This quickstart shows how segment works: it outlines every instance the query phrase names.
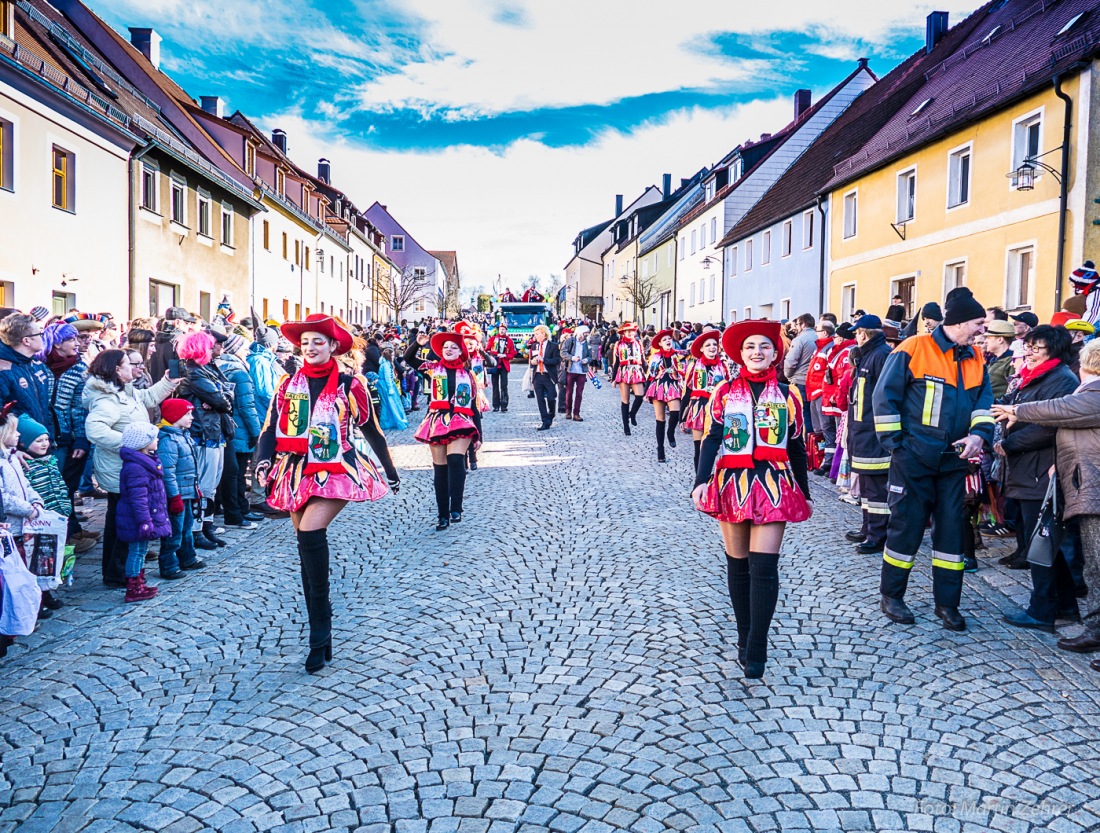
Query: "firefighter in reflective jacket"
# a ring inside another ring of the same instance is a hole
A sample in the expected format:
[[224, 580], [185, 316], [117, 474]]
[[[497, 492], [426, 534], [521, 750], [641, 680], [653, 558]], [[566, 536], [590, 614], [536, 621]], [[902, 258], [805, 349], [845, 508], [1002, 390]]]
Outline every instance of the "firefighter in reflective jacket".
[[963, 535], [968, 533], [962, 510], [968, 461], [993, 439], [992, 390], [981, 353], [969, 345], [984, 330], [985, 310], [966, 287], [959, 287], [948, 294], [943, 324], [930, 333], [908, 338], [888, 356], [873, 395], [874, 424], [882, 447], [891, 454], [888, 494], [889, 516], [880, 585], [882, 611], [891, 621], [911, 625], [915, 619], [903, 600], [909, 576], [929, 518], [933, 520], [932, 541], [932, 565], [935, 612], [948, 630], [963, 631], [966, 624], [958, 609], [963, 579]]
[[887, 503], [890, 454], [881, 445], [876, 428], [872, 406], [872, 396], [892, 347], [886, 342], [881, 319], [874, 315], [864, 315], [855, 322], [858, 361], [853, 382], [847, 427], [847, 445], [852, 472], [857, 475], [863, 518], [862, 528], [857, 532], [847, 533], [846, 537], [858, 545], [857, 553], [883, 553], [890, 511]]

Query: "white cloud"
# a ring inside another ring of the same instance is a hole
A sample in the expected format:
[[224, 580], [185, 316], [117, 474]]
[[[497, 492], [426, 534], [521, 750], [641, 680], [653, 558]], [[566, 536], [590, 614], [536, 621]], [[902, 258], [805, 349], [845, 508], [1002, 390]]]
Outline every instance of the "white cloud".
[[660, 0], [635, 0], [625, 3], [562, 0], [526, 4], [520, 26], [501, 19], [500, 5], [482, 0], [402, 0], [393, 7], [423, 20], [424, 57], [362, 84], [357, 93], [364, 108], [383, 111], [411, 108], [425, 115], [441, 112], [452, 118], [474, 118], [496, 113], [583, 104], [603, 104], [648, 93], [694, 89], [730, 90], [731, 86], [784, 73], [784, 55], [773, 61], [734, 59], [716, 53], [711, 38], [723, 32], [758, 35], [774, 32], [811, 32], [825, 41], [818, 54], [851, 56], [857, 43], [888, 44], [901, 29], [920, 37], [926, 13], [934, 8], [960, 13], [972, 8], [974, 0], [901, 4], [845, 0], [825, 4], [817, 0], [789, 0], [783, 3], [711, 2], [680, 7]]
[[288, 131], [291, 156], [309, 171], [321, 155], [332, 160], [333, 180], [363, 211], [376, 200], [384, 204], [426, 249], [456, 249], [465, 286], [490, 283], [499, 274], [517, 284], [529, 275], [559, 273], [572, 254], [571, 243], [577, 231], [611, 217], [616, 193], [624, 194], [627, 204], [649, 185], [660, 185], [662, 173], [670, 172], [676, 182], [715, 162], [742, 140], [781, 128], [790, 118], [792, 104], [787, 97], [758, 101], [721, 110], [692, 110], [676, 113], [664, 122], [641, 125], [630, 135], [609, 131], [587, 146], [555, 149], [526, 138], [499, 151], [461, 145], [438, 152], [386, 152], [367, 150], [318, 134], [317, 125], [287, 113], [260, 119], [265, 128], [278, 125]]

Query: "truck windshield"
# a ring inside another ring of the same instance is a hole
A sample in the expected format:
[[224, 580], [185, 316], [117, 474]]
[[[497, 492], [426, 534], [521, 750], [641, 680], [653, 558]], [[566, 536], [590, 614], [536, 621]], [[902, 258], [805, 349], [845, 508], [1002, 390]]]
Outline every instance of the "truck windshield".
[[544, 323], [544, 314], [540, 313], [530, 313], [508, 312], [503, 315], [510, 329], [533, 329], [536, 325]]

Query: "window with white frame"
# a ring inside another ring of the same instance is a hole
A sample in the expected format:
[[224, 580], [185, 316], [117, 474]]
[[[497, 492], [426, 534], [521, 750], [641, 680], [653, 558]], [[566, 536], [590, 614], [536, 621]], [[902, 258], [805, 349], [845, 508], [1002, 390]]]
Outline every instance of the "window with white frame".
[[696, 286], [694, 282], [691, 282], [689, 289], [689, 306], [694, 306], [696, 303]]
[[858, 191], [852, 191], [845, 194], [843, 198], [843, 237], [846, 239], [856, 237], [858, 226]]
[[402, 235], [391, 235], [391, 252], [403, 252], [405, 249], [405, 237]]
[[770, 263], [772, 243], [772, 235], [770, 230], [764, 231], [762, 236], [761, 259], [761, 264], [766, 265]]
[[744, 320], [748, 320], [752, 318], [752, 306], [748, 307], [744, 307]]
[[647, 278], [649, 274], [649, 259], [647, 258], [642, 261], [641, 278]]
[[14, 191], [14, 126], [13, 122], [0, 118], [0, 190]]
[[730, 317], [729, 319], [729, 323], [734, 323], [738, 320], [737, 317], [737, 313], [735, 309], [731, 309], [729, 312]]
[[667, 266], [673, 266], [674, 262], [674, 245], [670, 244], [667, 247]]
[[158, 212], [158, 186], [159, 170], [155, 164], [147, 160], [142, 160], [141, 189], [141, 208], [153, 212]]
[[716, 284], [717, 276], [713, 275], [710, 277], [709, 294], [709, 300], [713, 302], [716, 298]]
[[51, 177], [52, 186], [51, 190], [52, 206], [68, 213], [75, 213], [75, 153], [53, 144], [51, 152], [51, 162], [52, 166]]
[[707, 226], [705, 222], [700, 226], [700, 249], [705, 248], [707, 244]]
[[713, 244], [717, 242], [717, 218], [712, 216], [711, 223], [710, 236]]
[[753, 267], [753, 240], [750, 238], [745, 241], [745, 271], [751, 271]]
[[232, 248], [234, 245], [234, 210], [231, 205], [223, 203], [221, 207], [221, 245]]
[[697, 230], [693, 229], [691, 232], [691, 254], [695, 254], [697, 250]]
[[686, 255], [686, 235], [680, 238], [679, 252], [680, 256], [680, 260], [684, 260]]
[[780, 301], [780, 320], [790, 320], [791, 314], [791, 299], [787, 298]]
[[186, 192], [187, 188], [186, 181], [176, 175], [172, 175], [170, 179], [170, 217], [171, 221], [180, 225], [186, 226], [187, 222], [186, 211]]
[[728, 274], [735, 277], [738, 273], [738, 246], [732, 246], [727, 249], [727, 258]]
[[793, 221], [787, 219], [782, 226], [782, 238], [781, 242], [782, 248], [782, 256], [785, 257], [792, 255], [793, 237]]
[[[1042, 112], [1037, 112], [1024, 117], [1013, 123], [1013, 169], [1019, 168], [1026, 159], [1037, 157], [1041, 153], [1042, 139]], [[1040, 168], [1036, 173], [1036, 177], [1040, 176], [1042, 172]]]
[[705, 186], [705, 194], [704, 201], [708, 202], [714, 197], [715, 191], [715, 185], [713, 181], [708, 181]]
[[972, 146], [967, 146], [949, 153], [948, 180], [948, 208], [953, 208], [966, 204], [969, 200], [971, 161]]
[[813, 247], [814, 243], [815, 214], [813, 210], [808, 210], [803, 213], [802, 242], [803, 249], [809, 249]]
[[1034, 246], [1029, 245], [1010, 249], [1008, 253], [1005, 306], [1009, 309], [1013, 309], [1029, 305], [1034, 278], [1035, 258], [1035, 251]]
[[897, 199], [896, 222], [901, 223], [913, 220], [915, 216], [916, 184], [916, 168], [901, 172], [897, 176]]
[[413, 282], [417, 284], [425, 282], [427, 274], [427, 270], [426, 267], [414, 267], [413, 272]]
[[856, 284], [852, 283], [843, 285], [841, 289], [841, 320], [850, 321], [856, 308]]
[[966, 270], [967, 264], [966, 260], [959, 260], [945, 264], [944, 277], [944, 296], [952, 290], [966, 285]]
[[197, 197], [197, 233], [206, 237], [212, 237], [212, 202], [209, 194], [199, 190]]

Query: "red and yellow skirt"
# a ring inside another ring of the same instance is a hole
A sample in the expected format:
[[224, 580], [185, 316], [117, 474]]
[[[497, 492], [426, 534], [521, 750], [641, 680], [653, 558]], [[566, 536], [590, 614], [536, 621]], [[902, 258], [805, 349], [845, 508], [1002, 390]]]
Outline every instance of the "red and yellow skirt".
[[649, 384], [645, 393], [645, 397], [651, 402], [656, 401], [667, 402], [678, 401], [682, 398], [683, 392], [683, 384], [674, 380], [667, 379], [663, 379], [658, 381], [654, 381]]
[[317, 497], [355, 502], [377, 501], [390, 491], [386, 481], [370, 458], [353, 446], [342, 458], [344, 471], [338, 472], [323, 472], [304, 473], [307, 460], [304, 455], [290, 454], [278, 454], [268, 480], [267, 503], [276, 510], [295, 512], [303, 508], [310, 498]]
[[705, 431], [705, 424], [706, 408], [710, 398], [696, 397], [694, 396], [690, 398], [687, 408], [682, 411], [681, 416], [681, 430], [685, 433], [690, 433], [693, 431]]
[[479, 433], [473, 419], [463, 414], [454, 412], [450, 410], [434, 410], [430, 409], [414, 435], [414, 439], [430, 445], [444, 445], [455, 440], [469, 437], [475, 440], [479, 439]]
[[620, 365], [617, 369], [613, 384], [627, 384], [631, 385], [638, 384], [643, 384], [645, 381], [645, 373], [642, 367], [638, 365]]
[[717, 469], [709, 482], [702, 501], [702, 511], [724, 523], [741, 523], [748, 522], [756, 524], [805, 521], [812, 516], [812, 506], [797, 485], [790, 470], [781, 470], [759, 461], [754, 469]]

